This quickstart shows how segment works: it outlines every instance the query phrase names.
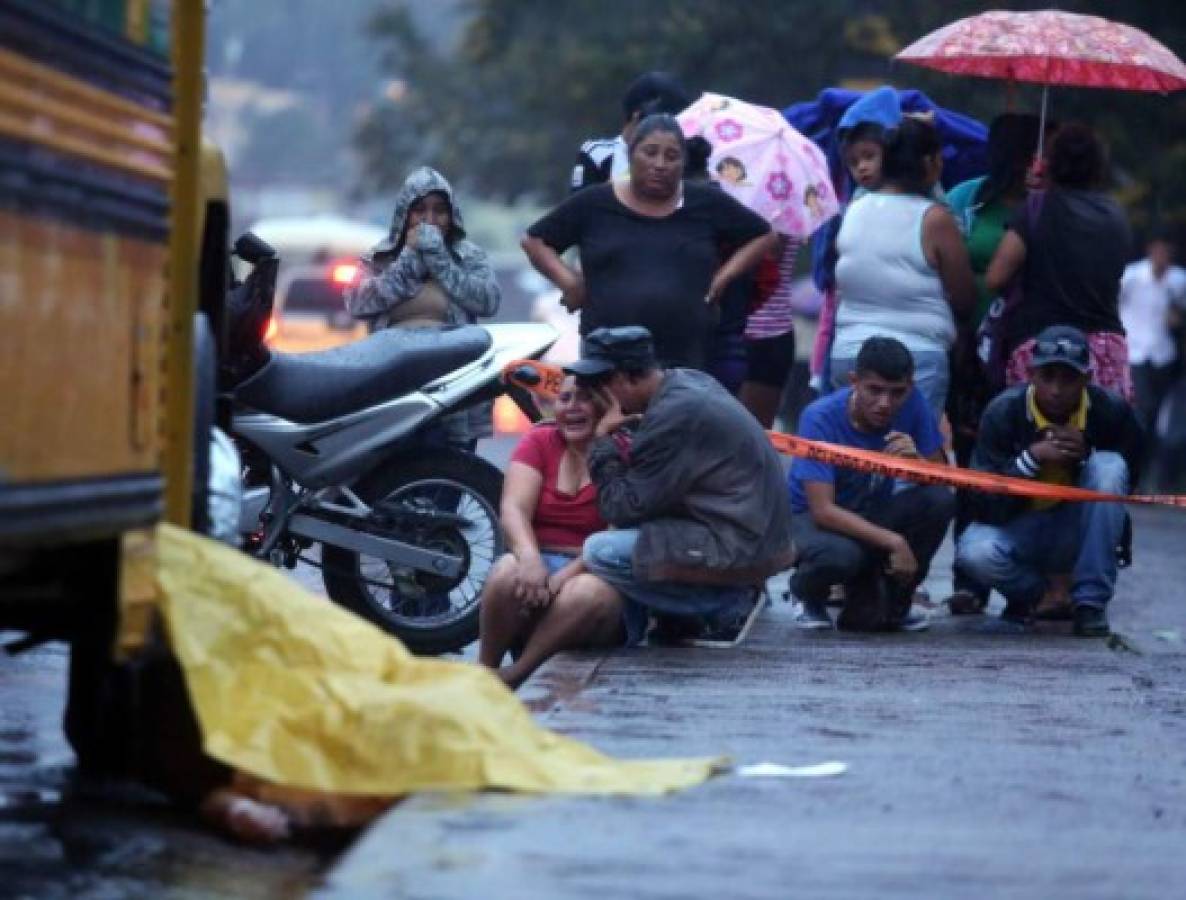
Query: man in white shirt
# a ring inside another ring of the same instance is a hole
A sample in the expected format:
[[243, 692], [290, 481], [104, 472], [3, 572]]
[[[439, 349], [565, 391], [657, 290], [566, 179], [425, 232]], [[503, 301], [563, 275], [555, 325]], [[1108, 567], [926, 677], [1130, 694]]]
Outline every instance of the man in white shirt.
[[[1186, 270], [1173, 264], [1173, 243], [1165, 235], [1153, 235], [1147, 246], [1147, 257], [1128, 266], [1121, 278], [1120, 313], [1127, 336], [1129, 358], [1136, 398], [1136, 411], [1146, 431], [1148, 460], [1155, 463], [1158, 446], [1156, 426], [1160, 410], [1175, 381], [1179, 368], [1179, 362], [1174, 330], [1186, 316]], [[1156, 469], [1155, 464], [1146, 471]]]

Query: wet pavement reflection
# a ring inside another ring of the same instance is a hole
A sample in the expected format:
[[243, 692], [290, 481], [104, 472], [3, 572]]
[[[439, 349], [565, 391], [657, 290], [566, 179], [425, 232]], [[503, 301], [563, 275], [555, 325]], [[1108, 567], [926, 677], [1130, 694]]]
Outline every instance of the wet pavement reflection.
[[[0, 874], [0, 898], [114, 898], [299, 897], [311, 890], [336, 855], [336, 848], [289, 847], [259, 850], [238, 846], [206, 830], [194, 817], [171, 808], [159, 795], [127, 783], [77, 785], [73, 778], [73, 755], [59, 726], [64, 706], [68, 657], [63, 645], [45, 645], [13, 658], [0, 654]], [[14, 635], [0, 633], [5, 642]]]

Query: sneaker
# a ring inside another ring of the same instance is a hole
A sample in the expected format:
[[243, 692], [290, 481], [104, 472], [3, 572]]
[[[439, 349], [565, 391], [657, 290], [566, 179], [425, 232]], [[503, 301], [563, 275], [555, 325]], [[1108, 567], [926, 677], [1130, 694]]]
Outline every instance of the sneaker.
[[1108, 637], [1111, 633], [1104, 607], [1079, 604], [1074, 607], [1073, 614], [1073, 633], [1078, 636], [1085, 637]]
[[755, 592], [754, 596], [734, 609], [722, 615], [700, 618], [700, 627], [697, 633], [681, 643], [685, 646], [720, 649], [735, 647], [744, 641], [766, 604], [764, 595]]
[[795, 616], [794, 621], [796, 627], [802, 630], [831, 630], [834, 626], [824, 603], [808, 601], [800, 601], [798, 611]]
[[936, 605], [932, 599], [929, 591], [924, 588], [919, 588], [914, 591], [912, 598], [912, 605], [916, 605], [928, 610], [935, 609]]
[[908, 612], [898, 623], [897, 630], [904, 632], [920, 632], [929, 629], [929, 617], [911, 612]]

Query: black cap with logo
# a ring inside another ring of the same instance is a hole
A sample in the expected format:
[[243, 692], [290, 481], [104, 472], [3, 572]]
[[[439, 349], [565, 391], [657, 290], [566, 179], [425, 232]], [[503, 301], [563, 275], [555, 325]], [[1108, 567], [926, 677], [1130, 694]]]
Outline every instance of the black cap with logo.
[[644, 370], [654, 367], [656, 363], [653, 341], [649, 330], [639, 325], [611, 328], [600, 328], [593, 331], [582, 340], [580, 359], [564, 367], [565, 372], [579, 377], [592, 378], [609, 374], [620, 368]]
[[1063, 325], [1054, 325], [1043, 329], [1035, 339], [1030, 367], [1037, 368], [1054, 364], [1065, 365], [1087, 375], [1091, 372], [1091, 358], [1089, 342], [1085, 334], [1075, 327]]

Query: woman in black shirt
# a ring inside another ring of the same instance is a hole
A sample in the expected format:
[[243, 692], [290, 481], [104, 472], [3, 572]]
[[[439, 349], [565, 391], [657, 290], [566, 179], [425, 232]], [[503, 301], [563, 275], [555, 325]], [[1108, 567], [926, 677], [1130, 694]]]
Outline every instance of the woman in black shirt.
[[[757, 264], [776, 241], [767, 221], [712, 186], [681, 184], [686, 152], [682, 131], [673, 116], [655, 114], [640, 122], [630, 146], [630, 177], [578, 192], [530, 227], [521, 245], [534, 267], [563, 291], [563, 303], [570, 312], [581, 312], [580, 334], [599, 328], [641, 324], [652, 332], [658, 357], [667, 365], [703, 368], [706, 335], [710, 332], [713, 309], [727, 285]], [[559, 255], [574, 245], [579, 248], [583, 272], [566, 265]], [[723, 244], [739, 247], [727, 261], [720, 265], [719, 247]]]
[[1051, 187], [1016, 210], [985, 275], [988, 290], [1002, 295], [1019, 278], [1022, 296], [1005, 320], [1005, 340], [1009, 355], [1005, 381], [1010, 385], [1027, 381], [1035, 336], [1050, 325], [1070, 325], [1089, 335], [1094, 383], [1132, 399], [1132, 388], [1125, 333], [1119, 314], [1119, 286], [1133, 244], [1125, 212], [1103, 189], [1107, 174], [1107, 152], [1097, 136], [1086, 125], [1064, 125], [1053, 138], [1046, 158]]

